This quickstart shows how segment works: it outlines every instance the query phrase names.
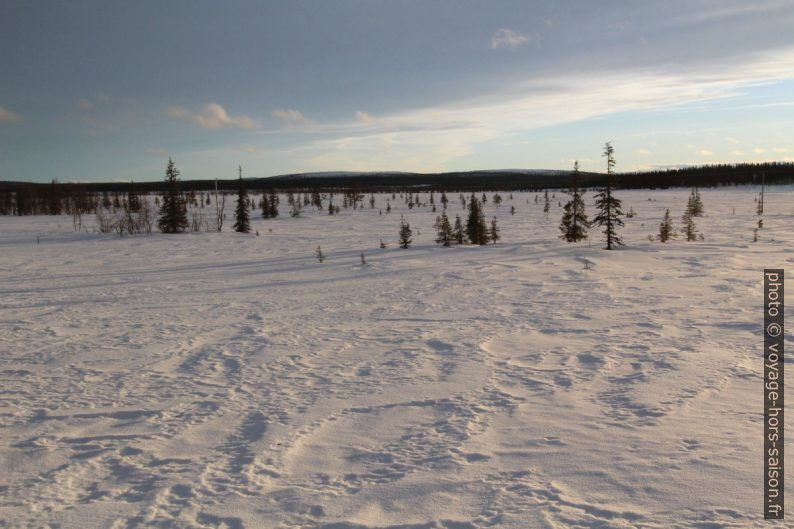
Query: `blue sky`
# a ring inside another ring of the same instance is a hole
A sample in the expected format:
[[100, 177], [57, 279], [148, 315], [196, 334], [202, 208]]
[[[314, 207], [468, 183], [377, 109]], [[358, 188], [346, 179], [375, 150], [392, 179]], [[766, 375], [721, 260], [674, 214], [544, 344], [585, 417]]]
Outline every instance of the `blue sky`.
[[577, 158], [584, 170], [604, 170], [600, 152], [604, 141], [613, 141], [619, 171], [688, 164], [794, 159], [794, 0], [548, 1], [350, 0], [282, 1], [3, 1], [0, 13], [0, 180], [59, 181], [155, 180], [162, 178], [169, 155], [186, 178], [234, 178], [239, 163], [247, 177], [314, 171], [365, 170], [436, 171], [511, 168], [569, 169]]

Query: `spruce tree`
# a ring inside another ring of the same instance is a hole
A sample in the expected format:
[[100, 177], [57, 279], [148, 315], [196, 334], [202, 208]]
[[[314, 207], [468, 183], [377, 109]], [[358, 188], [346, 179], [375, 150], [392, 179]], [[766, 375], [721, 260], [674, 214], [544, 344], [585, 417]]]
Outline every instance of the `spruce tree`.
[[412, 231], [409, 224], [405, 222], [404, 218], [401, 217], [399, 232], [399, 244], [401, 248], [405, 249], [409, 248], [412, 241]]
[[658, 240], [663, 243], [668, 242], [671, 238], [675, 237], [675, 233], [672, 226], [672, 220], [670, 214], [669, 209], [667, 209], [664, 217], [660, 225], [658, 237]]
[[159, 214], [158, 225], [159, 229], [164, 233], [178, 233], [183, 231], [188, 227], [187, 212], [186, 204], [181, 194], [179, 184], [179, 172], [176, 168], [174, 162], [169, 158], [165, 177], [166, 187], [163, 193], [161, 206]]
[[603, 227], [607, 245], [605, 249], [610, 250], [615, 246], [619, 246], [623, 245], [622, 239], [617, 234], [616, 230], [618, 226], [623, 226], [623, 222], [620, 217], [622, 214], [621, 209], [621, 201], [613, 196], [613, 189], [615, 185], [615, 180], [613, 168], [615, 164], [614, 155], [614, 149], [609, 141], [605, 145], [603, 154], [607, 159], [607, 179], [605, 188], [600, 191], [596, 196], [596, 206], [598, 213], [594, 219], [594, 224]]
[[262, 211], [262, 219], [268, 219], [272, 217], [269, 198], [268, 195], [264, 194], [260, 202], [260, 206]]
[[469, 200], [468, 208], [469, 210], [469, 216], [467, 220], [466, 231], [467, 238], [471, 244], [475, 244], [484, 245], [488, 243], [488, 232], [486, 223], [482, 212], [482, 208], [476, 196], [472, 194]]
[[694, 217], [691, 202], [687, 207], [682, 218], [683, 227], [682, 227], [681, 231], [685, 236], [687, 241], [692, 241], [697, 240], [697, 230], [693, 219]]
[[579, 186], [580, 181], [579, 166], [578, 161], [575, 161], [569, 191], [571, 198], [564, 206], [564, 212], [560, 226], [562, 233], [560, 237], [568, 242], [577, 242], [586, 238], [589, 224], [585, 211], [585, 206]]
[[456, 218], [452, 234], [452, 239], [458, 244], [465, 244], [465, 232], [463, 228], [461, 219], [459, 215], [456, 215]]
[[238, 181], [239, 185], [237, 203], [235, 214], [235, 222], [233, 226], [234, 231], [241, 233], [250, 233], [249, 202], [247, 191], [244, 186], [241, 174], [241, 167], [238, 167], [239, 174]]
[[438, 236], [436, 242], [446, 247], [450, 247], [453, 237], [453, 231], [449, 219], [446, 214], [446, 212], [443, 212], [439, 222], [438, 229]]
[[543, 212], [547, 214], [549, 213], [550, 207], [550, 201], [549, 197], [548, 192], [549, 191], [545, 190], [544, 197], [544, 207]]
[[693, 188], [690, 198], [690, 207], [692, 217], [701, 217], [703, 214], [704, 208], [700, 194], [698, 188]]
[[497, 218], [494, 216], [492, 219], [490, 224], [489, 237], [492, 243], [494, 244], [501, 239], [500, 230], [497, 224]]

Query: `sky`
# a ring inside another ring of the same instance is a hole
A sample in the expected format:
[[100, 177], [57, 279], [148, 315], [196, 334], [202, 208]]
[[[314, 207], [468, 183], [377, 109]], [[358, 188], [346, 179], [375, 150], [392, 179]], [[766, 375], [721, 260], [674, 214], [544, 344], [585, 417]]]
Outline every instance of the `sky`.
[[430, 172], [510, 168], [569, 169], [577, 159], [583, 170], [604, 171], [603, 144], [613, 143], [618, 172], [698, 164], [794, 159], [794, 0], [735, 1], [731, 0], [561, 0], [557, 1], [467, 0], [238, 0], [36, 1], [2, 0], [0, 16], [0, 181], [148, 181], [162, 179], [170, 156], [185, 179], [234, 178], [240, 165], [245, 178], [318, 171], [407, 171]]

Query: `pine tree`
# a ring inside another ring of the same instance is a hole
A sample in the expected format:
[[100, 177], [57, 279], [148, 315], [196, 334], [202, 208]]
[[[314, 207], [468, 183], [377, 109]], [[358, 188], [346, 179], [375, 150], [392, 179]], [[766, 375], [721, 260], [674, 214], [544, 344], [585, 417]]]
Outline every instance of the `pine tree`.
[[453, 231], [449, 219], [446, 214], [446, 212], [443, 212], [439, 222], [438, 229], [438, 236], [436, 242], [446, 247], [450, 247], [453, 237]]
[[493, 244], [494, 244], [501, 239], [500, 230], [497, 224], [497, 218], [494, 216], [492, 219], [490, 224], [489, 237]]
[[412, 241], [412, 231], [409, 224], [405, 222], [404, 218], [401, 217], [399, 232], [399, 244], [401, 248], [405, 249], [409, 248]]
[[575, 161], [569, 191], [571, 198], [564, 206], [564, 214], [561, 221], [560, 228], [562, 234], [560, 237], [568, 242], [577, 242], [586, 238], [589, 224], [585, 211], [585, 206], [579, 186], [580, 181], [579, 166], [578, 161]]
[[615, 164], [614, 155], [614, 150], [609, 141], [605, 145], [603, 154], [607, 159], [607, 176], [606, 187], [596, 195], [596, 206], [598, 213], [594, 219], [594, 224], [603, 227], [607, 245], [605, 249], [610, 250], [615, 246], [620, 246], [624, 244], [621, 239], [617, 234], [616, 228], [624, 225], [619, 215], [622, 215], [621, 209], [621, 201], [613, 196], [612, 192], [615, 184], [615, 179], [613, 169]]
[[241, 233], [250, 233], [249, 202], [247, 191], [244, 186], [241, 174], [241, 167], [238, 167], [239, 174], [238, 181], [239, 185], [237, 203], [235, 214], [235, 222], [233, 226], [234, 231]]
[[545, 190], [544, 197], [545, 201], [544, 202], [544, 207], [543, 212], [547, 214], [549, 213], [550, 207], [550, 201], [549, 197], [548, 192], [549, 191]]
[[279, 198], [275, 191], [271, 191], [268, 199], [269, 205], [269, 209], [270, 217], [274, 218], [278, 217], [279, 213], [278, 208], [279, 202]]
[[467, 220], [466, 231], [467, 238], [471, 244], [475, 244], [484, 245], [488, 243], [488, 232], [486, 223], [482, 212], [482, 208], [476, 196], [472, 194], [469, 200], [468, 208], [469, 210], [469, 216]]
[[315, 251], [315, 256], [321, 264], [325, 260], [325, 256], [322, 251], [320, 246], [319, 244]]
[[658, 237], [658, 240], [663, 243], [668, 242], [671, 238], [675, 237], [675, 233], [672, 227], [672, 220], [670, 214], [669, 209], [667, 209], [664, 217], [660, 225]]
[[188, 225], [186, 204], [180, 192], [179, 183], [179, 172], [176, 168], [174, 163], [169, 157], [165, 178], [166, 184], [166, 188], [163, 193], [158, 222], [159, 229], [164, 233], [178, 233], [184, 231]]

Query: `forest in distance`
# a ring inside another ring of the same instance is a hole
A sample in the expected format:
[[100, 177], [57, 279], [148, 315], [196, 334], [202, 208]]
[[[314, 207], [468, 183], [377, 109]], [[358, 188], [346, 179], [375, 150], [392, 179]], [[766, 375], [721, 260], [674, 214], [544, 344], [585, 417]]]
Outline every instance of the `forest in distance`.
[[[439, 173], [367, 172], [302, 173], [257, 178], [243, 178], [248, 190], [289, 191], [299, 192], [315, 190], [324, 191], [354, 188], [366, 192], [383, 192], [417, 187], [429, 190], [462, 191], [535, 191], [568, 187], [571, 170], [477, 170], [473, 171]], [[768, 184], [794, 184], [794, 162], [765, 162], [761, 163], [721, 164], [683, 167], [663, 170], [628, 172], [617, 172], [616, 187], [622, 189], [664, 189], [674, 187], [706, 187], [760, 184], [762, 179]], [[8, 202], [12, 194], [22, 193], [39, 194], [43, 193], [116, 192], [128, 192], [131, 182], [96, 182], [64, 183], [55, 178], [46, 183], [19, 182], [9, 178], [0, 182], [0, 214], [11, 214], [1, 205]], [[220, 178], [216, 180], [195, 180], [184, 174], [180, 186], [187, 191], [208, 191], [218, 187], [224, 190], [236, 190], [238, 186], [237, 178]], [[607, 174], [603, 173], [581, 171], [581, 184], [587, 187], [604, 186]], [[165, 187], [163, 179], [148, 181], [135, 181], [134, 185], [139, 192], [161, 192]]]

